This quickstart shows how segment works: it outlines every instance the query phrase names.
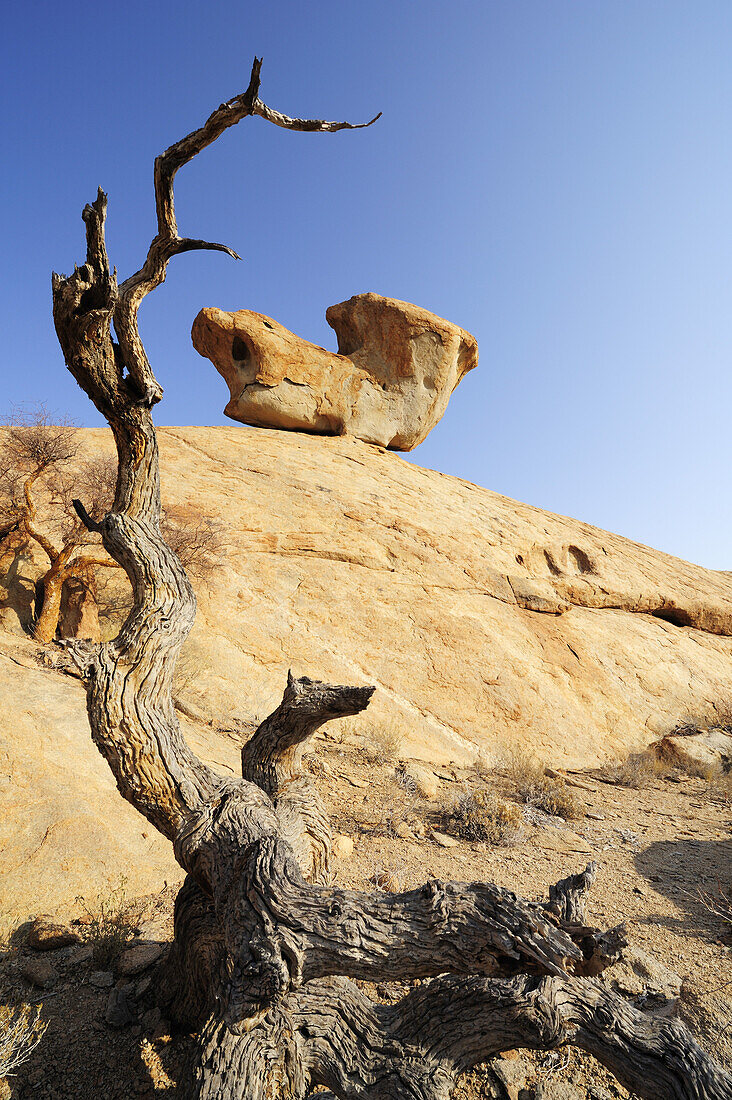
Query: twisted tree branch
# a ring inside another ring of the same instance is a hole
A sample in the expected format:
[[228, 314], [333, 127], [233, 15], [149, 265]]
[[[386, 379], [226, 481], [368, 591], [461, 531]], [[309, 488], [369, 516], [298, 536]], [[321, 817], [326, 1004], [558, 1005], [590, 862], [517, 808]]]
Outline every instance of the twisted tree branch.
[[262, 59], [254, 58], [248, 89], [213, 112], [202, 126], [168, 148], [155, 162], [154, 179], [158, 232], [152, 241], [143, 267], [121, 285], [114, 315], [114, 323], [121, 350], [140, 403], [151, 405], [160, 400], [163, 392], [150, 367], [137, 327], [137, 315], [142, 299], [165, 279], [168, 262], [174, 255], [197, 249], [221, 251], [236, 259], [240, 258], [234, 250], [225, 245], [179, 237], [175, 212], [174, 181], [177, 171], [230, 128], [248, 116], [257, 115], [281, 127], [312, 132], [334, 132], [344, 129], [358, 129], [372, 124], [380, 115], [365, 124], [336, 123], [319, 120], [293, 119], [267, 107], [258, 97]]
[[74, 498], [71, 503], [76, 513], [84, 526], [90, 531], [99, 533], [102, 529], [102, 524], [95, 521], [89, 514], [83, 504], [78, 498]]
[[537, 978], [519, 976], [508, 980], [442, 977], [414, 990], [394, 1006], [374, 1005], [351, 983], [342, 979], [316, 983], [293, 996], [290, 1017], [306, 1040], [301, 1046], [313, 1081], [328, 1086], [341, 1100], [360, 1100], [363, 1096], [381, 1100], [448, 1100], [457, 1075], [503, 1051], [518, 1048], [550, 1050], [569, 1043], [590, 1052], [628, 1088], [646, 1100], [728, 1100], [731, 1081], [698, 1046], [680, 1021], [657, 1020], [642, 1013], [594, 981], [553, 977]]
[[[412, 990], [394, 1005], [375, 1004], [351, 981], [340, 976], [309, 981], [246, 1030], [234, 1031], [211, 1015], [211, 988], [221, 989], [223, 949], [214, 912], [190, 883], [182, 890], [176, 912], [176, 949], [188, 942], [190, 954], [173, 956], [169, 970], [178, 976], [178, 984], [167, 988], [166, 1006], [184, 1026], [201, 1031], [185, 1094], [188, 1100], [211, 1100], [222, 1096], [215, 1082], [226, 1081], [226, 1100], [264, 1100], [274, 1095], [302, 1098], [316, 1085], [326, 1086], [343, 1100], [448, 1100], [459, 1074], [505, 1050], [523, 1048], [547, 1050], [570, 1044], [590, 1052], [637, 1095], [652, 1100], [726, 1100], [731, 1081], [698, 1046], [680, 1021], [656, 1019], [639, 1011], [592, 979], [520, 975], [509, 978], [441, 976]], [[192, 1003], [180, 994], [192, 987], [179, 982], [182, 973], [196, 973], [199, 1000]], [[189, 1015], [181, 1021], [181, 1006]]]
[[242, 749], [242, 773], [244, 778], [255, 783], [273, 797], [279, 795], [286, 784], [301, 774], [302, 750], [304, 744], [322, 725], [331, 720], [360, 713], [367, 706], [374, 692], [374, 687], [357, 687], [325, 684], [306, 677], [295, 679], [290, 671], [283, 699], [276, 711], [262, 722], [250, 740]]

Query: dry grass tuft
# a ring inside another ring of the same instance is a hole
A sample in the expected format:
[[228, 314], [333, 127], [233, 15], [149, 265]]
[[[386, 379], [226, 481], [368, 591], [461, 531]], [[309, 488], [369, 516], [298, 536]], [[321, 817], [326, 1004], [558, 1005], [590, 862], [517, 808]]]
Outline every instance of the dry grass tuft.
[[504, 749], [499, 762], [499, 768], [518, 788], [523, 787], [540, 778], [546, 773], [543, 766], [539, 764], [535, 757], [521, 747], [512, 746]]
[[609, 766], [603, 769], [604, 777], [620, 785], [633, 789], [641, 789], [647, 787], [657, 778], [661, 778], [669, 773], [669, 765], [662, 757], [650, 751], [631, 754], [623, 761], [617, 764]]
[[527, 804], [532, 805], [550, 815], [560, 817], [568, 821], [579, 821], [585, 817], [585, 809], [572, 789], [562, 778], [554, 778], [544, 775], [540, 781], [524, 793], [523, 797]]
[[366, 733], [362, 734], [363, 743], [361, 749], [362, 754], [368, 763], [383, 765], [396, 762], [399, 758], [404, 742], [405, 736], [403, 728], [397, 723], [392, 720], [373, 727]]
[[724, 939], [729, 940], [732, 935], [732, 885], [728, 885], [726, 888], [719, 884], [716, 893], [711, 893], [700, 888], [697, 889], [695, 896], [709, 913], [723, 922], [724, 932]]
[[489, 757], [485, 750], [481, 749], [478, 752], [473, 763], [473, 770], [480, 780], [489, 780], [493, 776], [495, 769], [491, 762]]
[[468, 840], [477, 841], [484, 841], [495, 845], [515, 843], [522, 831], [523, 819], [520, 809], [514, 803], [503, 801], [490, 791], [472, 791], [466, 787], [455, 795], [450, 803], [442, 812], [441, 823], [444, 830], [452, 835]]
[[398, 893], [404, 890], [406, 871], [403, 862], [387, 861], [388, 862], [374, 861], [372, 868], [372, 872], [369, 878], [369, 882], [376, 890], [386, 893]]
[[14, 1006], [2, 1005], [0, 1009], [0, 1082], [4, 1078], [14, 1075], [15, 1071], [28, 1059], [40, 1042], [48, 1025], [41, 1020], [42, 1005], [24, 1005]]
[[138, 931], [147, 909], [146, 903], [126, 898], [127, 879], [122, 877], [117, 887], [89, 902], [82, 896], [77, 896], [76, 901], [84, 913], [85, 921], [82, 926], [82, 934], [85, 941], [93, 946], [91, 964], [94, 969], [103, 970], [111, 969], [119, 956]]
[[732, 806], [732, 770], [728, 770], [719, 765], [711, 771], [706, 780], [708, 784], [708, 792], [710, 796]]
[[581, 820], [585, 815], [585, 811], [577, 796], [560, 776], [548, 776], [545, 766], [520, 748], [511, 750], [504, 756], [503, 769], [508, 778], [514, 783], [518, 797], [525, 803], [553, 816], [557, 816], [569, 821]]

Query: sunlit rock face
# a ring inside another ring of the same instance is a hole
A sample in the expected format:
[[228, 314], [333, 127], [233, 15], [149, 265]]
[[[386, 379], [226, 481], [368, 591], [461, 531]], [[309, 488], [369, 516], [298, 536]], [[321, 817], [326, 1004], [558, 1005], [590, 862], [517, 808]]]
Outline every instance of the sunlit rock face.
[[372, 294], [361, 294], [328, 309], [325, 317], [338, 336], [338, 354], [301, 339], [273, 319], [249, 310], [226, 312], [216, 308], [203, 308], [193, 322], [192, 337], [195, 348], [212, 361], [229, 385], [231, 398], [224, 411], [232, 419], [256, 426], [354, 437], [395, 450], [410, 451], [421, 442], [444, 414], [450, 396], [464, 374], [477, 365], [478, 352], [475, 338], [459, 327], [415, 305]]
[[[178, 665], [174, 690], [183, 733], [195, 752], [215, 769], [241, 774], [239, 730], [270, 713], [280, 701], [288, 670], [338, 684], [377, 686], [364, 720], [339, 732], [354, 749], [382, 728], [404, 737], [400, 756], [428, 764], [472, 766], [477, 757], [496, 763], [517, 751], [553, 768], [586, 768], [620, 760], [682, 727], [721, 725], [732, 679], [732, 573], [705, 569], [569, 517], [550, 514], [356, 439], [231, 425], [158, 428], [163, 500], [174, 513], [191, 504], [222, 527], [222, 561], [197, 591], [198, 617]], [[108, 765], [90, 739], [84, 684], [53, 667], [53, 646], [40, 649], [29, 633], [37, 580], [49, 567], [41, 548], [17, 554], [0, 542], [0, 918], [21, 920], [40, 908], [52, 913], [78, 896], [110, 895], [124, 867], [129, 898], [153, 893], [182, 879], [169, 842], [120, 797]], [[705, 735], [668, 737], [666, 744], [698, 769], [725, 767], [732, 753], [725, 730], [706, 729]], [[69, 476], [92, 458], [113, 458], [116, 445], [108, 428], [79, 429], [79, 452]], [[108, 570], [110, 606], [130, 598], [121, 570]]]

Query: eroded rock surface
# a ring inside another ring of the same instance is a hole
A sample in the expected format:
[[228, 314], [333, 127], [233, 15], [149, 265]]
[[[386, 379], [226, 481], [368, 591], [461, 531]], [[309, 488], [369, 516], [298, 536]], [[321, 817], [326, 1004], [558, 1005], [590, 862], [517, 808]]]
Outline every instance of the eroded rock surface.
[[468, 332], [417, 306], [373, 294], [361, 294], [328, 309], [325, 317], [338, 336], [338, 355], [302, 339], [271, 318], [247, 309], [229, 313], [215, 308], [203, 308], [193, 323], [192, 340], [199, 353], [211, 360], [229, 385], [231, 398], [224, 411], [231, 418], [251, 425], [334, 435], [348, 435], [395, 450], [409, 451], [422, 441], [444, 414], [449, 398], [464, 374], [478, 364], [477, 342]]
[[[180, 719], [195, 752], [228, 775], [240, 772], [240, 734], [279, 704], [288, 669], [336, 683], [375, 684], [377, 689], [362, 725], [346, 734], [360, 743], [377, 727], [394, 725], [402, 736], [399, 757], [423, 760], [436, 770], [453, 760], [470, 766], [479, 752], [491, 763], [519, 744], [546, 765], [579, 768], [623, 759], [689, 722], [725, 723], [732, 679], [732, 575], [694, 565], [567, 517], [557, 516], [474, 485], [418, 466], [358, 440], [232, 426], [159, 429], [164, 500], [173, 507], [194, 499], [201, 512], [224, 523], [226, 555], [213, 576], [198, 589], [199, 616], [183, 651], [176, 691], [190, 718]], [[35, 580], [45, 563], [31, 554], [0, 570], [0, 895], [5, 913], [54, 912], [62, 902], [115, 889], [123, 870], [131, 897], [180, 881], [170, 845], [120, 797], [108, 766], [91, 742], [82, 684], [38, 663], [44, 652], [27, 637]], [[84, 428], [82, 457], [113, 452], [111, 432]], [[337, 776], [348, 797], [363, 798], [365, 781]], [[536, 848], [549, 850], [546, 830]]]
[[725, 727], [714, 727], [706, 729], [688, 729], [665, 737], [653, 747], [661, 758], [669, 763], [678, 765], [693, 774], [712, 773], [719, 770], [726, 772], [732, 771], [732, 733], [729, 725]]

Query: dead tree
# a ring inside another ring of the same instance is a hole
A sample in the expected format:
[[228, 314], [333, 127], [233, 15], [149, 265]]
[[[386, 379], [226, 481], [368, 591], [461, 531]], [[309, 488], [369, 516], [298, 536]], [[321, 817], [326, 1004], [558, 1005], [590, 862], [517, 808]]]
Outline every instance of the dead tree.
[[103, 515], [109, 506], [113, 476], [108, 473], [104, 460], [85, 460], [71, 475], [68, 466], [78, 455], [78, 431], [70, 421], [54, 422], [42, 404], [31, 413], [15, 415], [6, 426], [0, 443], [0, 544], [19, 554], [33, 541], [40, 549], [49, 563], [37, 583], [36, 617], [31, 627], [37, 641], [48, 643], [55, 637], [65, 601], [67, 619], [84, 624], [94, 638], [99, 639], [97, 576], [101, 569], [118, 569], [118, 563], [106, 555], [71, 507], [71, 484], [86, 486], [91, 513]]
[[[86, 679], [91, 736], [115, 775], [119, 790], [170, 842], [187, 876], [176, 903], [174, 946], [160, 992], [174, 1021], [197, 1036], [196, 1054], [182, 1092], [199, 1100], [295, 1098], [302, 1100], [318, 1085], [345, 1099], [436, 1100], [449, 1097], [457, 1074], [509, 1047], [553, 1048], [569, 1042], [591, 1052], [627, 1085], [648, 1100], [722, 1100], [731, 1096], [730, 1078], [702, 1051], [680, 1021], [649, 1018], [607, 990], [593, 977], [619, 955], [622, 931], [600, 932], [584, 925], [583, 904], [594, 870], [558, 883], [545, 905], [527, 902], [491, 884], [435, 882], [397, 896], [328, 887], [330, 836], [327, 817], [301, 770], [302, 745], [324, 722], [365, 709], [374, 689], [363, 686], [336, 686], [290, 676], [280, 706], [260, 726], [242, 753], [242, 779], [225, 778], [195, 756], [181, 735], [171, 701], [171, 683], [177, 654], [194, 621], [195, 599], [184, 569], [161, 535], [158, 453], [151, 408], [163, 396], [138, 335], [137, 312], [143, 297], [163, 281], [171, 256], [195, 249], [232, 249], [179, 236], [174, 211], [174, 173], [231, 126], [252, 115], [292, 130], [332, 132], [350, 125], [290, 118], [271, 109], [259, 99], [260, 61], [255, 59], [248, 90], [216, 109], [204, 125], [156, 158], [154, 176], [158, 229], [142, 268], [120, 285], [109, 266], [104, 237], [106, 197], [102, 192], [85, 209], [87, 259], [71, 276], [53, 276], [54, 319], [68, 368], [112, 427], [120, 464], [113, 509], [97, 523], [77, 501], [79, 516], [100, 533], [106, 550], [129, 573], [135, 605], [116, 639], [102, 645], [68, 644]], [[371, 1002], [350, 978], [376, 980], [429, 979], [392, 1007]]]
[[[0, 437], [0, 550], [17, 557], [34, 542], [48, 559], [48, 566], [36, 582], [35, 619], [31, 625], [33, 635], [38, 642], [49, 643], [59, 634], [63, 638], [85, 637], [100, 641], [100, 574], [103, 569], [120, 573], [119, 564], [102, 550], [97, 532], [86, 527], [71, 504], [74, 491], [84, 495], [86, 511], [98, 522], [108, 511], [114, 495], [118, 464], [111, 458], [80, 458], [79, 430], [64, 418], [53, 420], [42, 404], [29, 413], [18, 413], [9, 421]], [[165, 539], [192, 578], [205, 582], [220, 562], [224, 539], [222, 526], [190, 504], [165, 507], [161, 513], [161, 529]], [[130, 605], [125, 592], [115, 610], [127, 611]]]

